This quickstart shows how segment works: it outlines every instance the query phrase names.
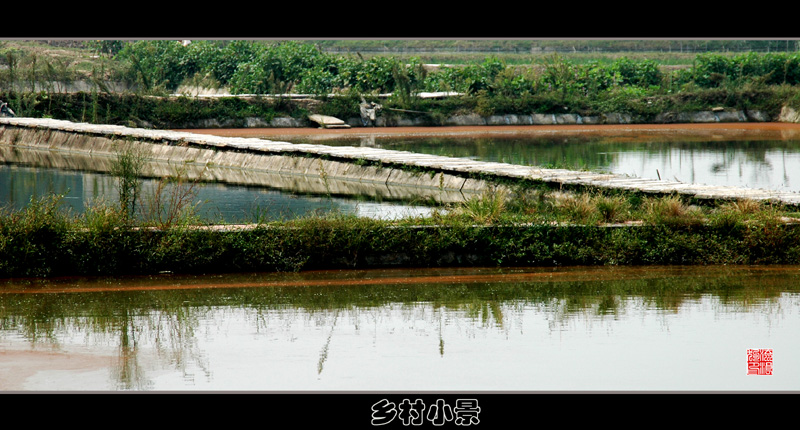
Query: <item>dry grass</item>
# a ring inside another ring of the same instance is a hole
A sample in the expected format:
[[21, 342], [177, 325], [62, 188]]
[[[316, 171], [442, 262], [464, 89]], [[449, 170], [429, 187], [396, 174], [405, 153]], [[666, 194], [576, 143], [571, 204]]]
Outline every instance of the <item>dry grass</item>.
[[703, 222], [703, 214], [699, 208], [687, 205], [679, 196], [665, 196], [667, 197], [651, 198], [647, 199], [644, 203], [644, 211], [642, 216], [645, 223], [655, 225], [694, 225]]
[[556, 209], [570, 221], [583, 224], [589, 224], [595, 222], [599, 217], [599, 212], [591, 197], [587, 194], [578, 194], [576, 195], [570, 195], [562, 196], [554, 202]]
[[628, 200], [622, 196], [609, 196], [602, 195], [595, 197], [595, 204], [603, 222], [612, 223], [628, 221], [630, 218], [631, 210], [631, 206]]

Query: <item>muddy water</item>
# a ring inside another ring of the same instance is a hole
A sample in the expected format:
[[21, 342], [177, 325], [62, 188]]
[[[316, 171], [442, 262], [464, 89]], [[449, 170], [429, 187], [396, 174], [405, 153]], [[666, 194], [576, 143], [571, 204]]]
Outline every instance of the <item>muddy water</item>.
[[256, 137], [274, 140], [313, 139], [325, 140], [334, 138], [375, 136], [454, 136], [459, 135], [482, 136], [515, 135], [540, 136], [549, 135], [591, 135], [595, 136], [637, 138], [659, 136], [669, 139], [679, 136], [691, 138], [699, 136], [704, 139], [708, 137], [740, 138], [755, 137], [777, 139], [796, 138], [800, 137], [800, 124], [778, 123], [710, 123], [708, 124], [640, 124], [618, 125], [569, 125], [547, 126], [463, 126], [441, 127], [393, 127], [334, 129], [294, 128], [200, 129], [184, 129], [179, 131], [237, 137]]
[[[117, 279], [5, 280], [0, 287], [0, 389], [8, 391], [97, 390], [414, 391], [507, 391], [654, 390], [785, 391], [800, 390], [800, 345], [795, 334], [800, 323], [800, 267], [749, 267], [557, 268], [394, 270], [257, 274], [193, 277], [165, 276]], [[773, 349], [773, 375], [747, 375], [747, 349]]]

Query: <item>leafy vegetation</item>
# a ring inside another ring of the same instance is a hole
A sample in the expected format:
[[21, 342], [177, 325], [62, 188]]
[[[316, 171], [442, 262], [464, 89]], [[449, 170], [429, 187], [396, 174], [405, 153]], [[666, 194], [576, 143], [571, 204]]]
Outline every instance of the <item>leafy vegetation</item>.
[[[96, 206], [78, 218], [58, 211], [56, 198], [32, 202], [25, 210], [0, 214], [0, 277], [220, 271], [287, 270], [412, 265], [706, 264], [798, 263], [800, 230], [785, 221], [786, 209], [742, 202], [700, 208], [677, 197], [651, 198], [639, 195], [569, 194], [531, 188], [516, 190], [508, 199], [499, 191], [435, 213], [433, 217], [392, 222], [341, 216], [308, 218], [226, 231], [203, 229], [193, 215], [192, 184], [181, 179], [165, 180], [152, 196], [140, 196], [134, 179], [135, 159], [119, 159], [120, 207]], [[573, 61], [562, 55], [539, 56], [525, 64], [510, 65], [497, 55], [459, 66], [426, 67], [420, 58], [334, 54], [312, 44], [295, 42], [199, 41], [186, 45], [174, 41], [96, 42], [97, 60], [74, 63], [0, 44], [0, 99], [9, 101], [20, 116], [40, 116], [87, 122], [177, 128], [211, 119], [226, 126], [242, 126], [249, 117], [269, 120], [277, 115], [303, 116], [312, 111], [345, 118], [357, 114], [361, 97], [375, 101], [380, 93], [393, 93], [381, 102], [387, 110], [423, 112], [430, 124], [442, 123], [451, 114], [574, 113], [585, 115], [613, 112], [631, 113], [648, 119], [663, 111], [696, 111], [718, 106], [762, 110], [774, 116], [784, 103], [800, 103], [797, 86], [800, 75], [800, 53], [697, 54], [690, 67], [668, 68], [650, 58], [621, 56], [605, 60]], [[188, 84], [230, 90], [232, 94], [309, 93], [315, 98], [301, 102], [258, 96], [207, 99], [165, 96]], [[464, 95], [436, 101], [412, 97], [421, 91], [456, 91]], [[89, 78], [89, 91], [65, 91], [76, 80]], [[111, 81], [127, 82], [134, 91], [113, 91]], [[144, 218], [133, 223], [131, 215], [137, 207]], [[628, 223], [637, 227], [609, 227], [606, 223]]]
[[[77, 121], [172, 128], [200, 126], [205, 122], [217, 126], [240, 127], [252, 116], [268, 121], [277, 116], [305, 117], [309, 113], [321, 113], [345, 118], [356, 117], [361, 97], [374, 102], [379, 94], [392, 93], [391, 98], [381, 100], [388, 125], [400, 117], [415, 116], [434, 126], [456, 113], [500, 114], [575, 113], [585, 116], [613, 112], [628, 113], [646, 121], [665, 111], [689, 112], [717, 107], [756, 110], [775, 116], [783, 105], [800, 105], [797, 87], [800, 76], [800, 57], [794, 45], [751, 41], [676, 42], [644, 44], [664, 51], [677, 43], [688, 51], [704, 45], [707, 49], [753, 49], [747, 52], [710, 52], [695, 54], [681, 67], [668, 67], [661, 56], [657, 61], [635, 52], [637, 44], [630, 45], [630, 56], [618, 53], [612, 58], [580, 59], [571, 54], [549, 52], [530, 56], [526, 62], [509, 63], [498, 55], [485, 55], [464, 64], [427, 66], [420, 57], [392, 57], [393, 48], [384, 50], [384, 55], [363, 55], [342, 41], [338, 52], [327, 42], [306, 43], [294, 41], [221, 41], [201, 40], [186, 44], [172, 40], [100, 41], [89, 44], [95, 55], [72, 48], [72, 52], [84, 52], [80, 58], [66, 56], [67, 49], [32, 50], [30, 44], [0, 44], [0, 95], [21, 116], [40, 116]], [[205, 99], [166, 96], [189, 86], [228, 91], [233, 95], [302, 93], [317, 100], [296, 101], [261, 97]], [[533, 41], [486, 43], [482, 46], [499, 51], [533, 49]], [[450, 90], [464, 95], [440, 100], [421, 100], [413, 94]], [[458, 49], [481, 45], [473, 41], [450, 41]], [[622, 40], [615, 45], [586, 43], [597, 50], [626, 45]], [[754, 53], [756, 49], [785, 49], [781, 52]], [[412, 51], [426, 44], [408, 42]], [[354, 46], [370, 47], [368, 40]], [[118, 83], [129, 90], [114, 90]]]

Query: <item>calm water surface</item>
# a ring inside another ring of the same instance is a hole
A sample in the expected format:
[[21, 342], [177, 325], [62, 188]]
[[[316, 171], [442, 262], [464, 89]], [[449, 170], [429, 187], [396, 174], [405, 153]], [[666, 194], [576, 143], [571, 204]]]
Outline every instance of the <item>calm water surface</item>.
[[[287, 219], [313, 215], [336, 213], [383, 219], [389, 219], [430, 214], [432, 208], [408, 203], [330, 196], [301, 194], [255, 186], [243, 186], [215, 183], [204, 183], [195, 187], [196, 194], [193, 199], [199, 217], [205, 220], [232, 223], [241, 223]], [[118, 201], [118, 191], [115, 178], [106, 174], [81, 171], [70, 171], [48, 168], [0, 164], [0, 207], [19, 209], [26, 207], [32, 199], [55, 194], [64, 195], [63, 206], [78, 214], [82, 213], [89, 207], [103, 202], [112, 204]], [[152, 195], [158, 183], [152, 179], [144, 179], [142, 196]]]
[[[392, 390], [531, 391], [554, 390], [691, 390], [800, 391], [800, 267], [792, 267], [614, 268], [395, 270], [185, 277], [171, 276], [113, 279], [5, 280], [0, 291], [0, 390], [190, 390], [327, 391]], [[757, 348], [774, 350], [774, 375], [748, 375], [746, 351]]]
[[[800, 267], [479, 269], [446, 270], [323, 272], [186, 277], [169, 276], [114, 279], [3, 280], [0, 289], [0, 389], [7, 391], [44, 390], [256, 390], [260, 391], [447, 390], [478, 391], [645, 390], [800, 391]], [[324, 143], [373, 146], [493, 161], [588, 169], [685, 181], [800, 191], [800, 142], [755, 140], [669, 142], [571, 137], [542, 139], [492, 138], [375, 138]], [[367, 216], [388, 217], [427, 209], [409, 204], [302, 195], [265, 188], [209, 184], [198, 189], [203, 217], [231, 222], [283, 218], [334, 210]], [[20, 165], [0, 165], [0, 206], [24, 207], [31, 197], [64, 192], [64, 203], [79, 212], [97, 199], [113, 201], [116, 194], [113, 178], [96, 173], [52, 170]], [[746, 351], [755, 347], [774, 350], [774, 375], [747, 375]]]
[[642, 138], [559, 136], [537, 137], [416, 137], [371, 137], [367, 138], [326, 140], [324, 144], [333, 145], [366, 146], [514, 164], [600, 171], [646, 178], [676, 180], [683, 182], [747, 187], [787, 191], [800, 191], [800, 140], [699, 140], [695, 138], [661, 140]]

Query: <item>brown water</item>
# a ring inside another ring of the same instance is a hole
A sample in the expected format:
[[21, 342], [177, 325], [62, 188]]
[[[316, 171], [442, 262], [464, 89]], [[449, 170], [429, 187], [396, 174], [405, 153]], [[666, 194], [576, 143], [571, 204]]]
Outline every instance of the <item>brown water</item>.
[[[800, 266], [724, 267], [441, 269], [312, 272], [287, 274], [243, 274], [199, 277], [165, 276], [114, 279], [5, 280], [0, 289], [0, 389], [8, 391], [92, 390], [419, 391], [503, 391], [524, 392], [577, 390], [800, 391], [800, 348], [796, 334], [800, 324]], [[746, 350], [756, 348], [774, 350], [774, 375], [747, 375]]]
[[620, 137], [636, 139], [659, 137], [669, 139], [676, 138], [702, 139], [713, 138], [721, 139], [736, 138], [790, 139], [800, 138], [800, 124], [782, 123], [704, 123], [702, 124], [635, 124], [613, 125], [569, 125], [547, 126], [462, 126], [440, 127], [383, 127], [340, 129], [298, 128], [254, 128], [232, 129], [182, 129], [178, 131], [234, 137], [254, 137], [274, 140], [289, 139], [326, 139], [371, 136], [431, 136], [464, 135], [479, 137], [514, 134], [531, 136], [542, 135], [588, 135], [606, 137]]

